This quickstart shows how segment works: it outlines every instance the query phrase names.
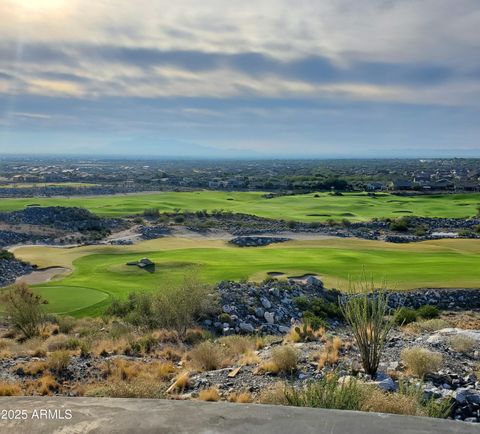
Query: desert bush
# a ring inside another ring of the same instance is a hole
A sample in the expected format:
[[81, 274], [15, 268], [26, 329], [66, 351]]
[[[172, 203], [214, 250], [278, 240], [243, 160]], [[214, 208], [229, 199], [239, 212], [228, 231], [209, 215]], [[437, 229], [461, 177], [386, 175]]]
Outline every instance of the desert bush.
[[471, 337], [464, 335], [454, 335], [449, 340], [449, 344], [452, 349], [456, 352], [467, 354], [471, 353], [477, 346], [476, 340]]
[[416, 311], [418, 316], [424, 319], [433, 319], [438, 317], [440, 313], [440, 311], [438, 307], [431, 305], [424, 305], [420, 307]]
[[440, 319], [432, 319], [424, 321], [419, 321], [408, 324], [404, 329], [412, 333], [431, 332], [445, 328], [449, 327], [449, 323], [444, 320]]
[[214, 402], [219, 401], [220, 397], [220, 395], [218, 389], [214, 388], [210, 388], [208, 389], [204, 389], [199, 392], [198, 398], [203, 401]]
[[138, 398], [161, 399], [166, 397], [166, 384], [158, 382], [153, 382], [149, 379], [140, 377], [129, 381], [125, 381], [117, 380], [106, 383], [91, 385], [85, 390], [85, 396], [92, 397], [130, 398]]
[[251, 403], [253, 402], [253, 398], [251, 394], [246, 391], [242, 391], [244, 392], [235, 392], [230, 395], [229, 394], [228, 400], [229, 402], [242, 403]]
[[172, 385], [169, 389], [169, 391], [176, 392], [181, 392], [188, 388], [190, 384], [190, 376], [189, 372], [185, 371], [185, 372], [180, 373], [175, 379]]
[[45, 361], [39, 360], [34, 360], [21, 365], [16, 369], [20, 369], [27, 375], [35, 376], [39, 374], [44, 372], [48, 367], [47, 363]]
[[255, 341], [251, 337], [236, 335], [229, 336], [223, 337], [218, 341], [226, 347], [228, 353], [233, 356], [236, 357], [246, 354], [255, 350]]
[[50, 354], [47, 359], [47, 365], [50, 370], [55, 373], [59, 374], [66, 370], [66, 369], [70, 363], [71, 358], [69, 352], [62, 350], [58, 351], [55, 351]]
[[22, 391], [19, 385], [15, 383], [2, 381], [1, 383], [0, 381], [0, 396], [4, 397], [5, 396], [17, 396], [22, 395]]
[[419, 407], [416, 397], [408, 395], [386, 393], [376, 388], [371, 387], [368, 394], [368, 399], [365, 399], [361, 407], [362, 411], [383, 413], [407, 415], [418, 415]]
[[224, 366], [226, 361], [226, 357], [225, 353], [223, 349], [220, 345], [207, 341], [206, 341], [199, 344], [191, 350], [189, 354], [192, 364], [196, 369], [204, 371], [215, 370], [220, 368]]
[[289, 345], [285, 345], [273, 349], [271, 355], [270, 359], [263, 363], [260, 368], [261, 370], [276, 373], [292, 374], [297, 369], [298, 359], [298, 353], [296, 349]]
[[397, 312], [396, 319], [396, 323], [399, 325], [406, 325], [415, 322], [417, 319], [417, 313], [415, 310], [405, 307], [401, 307]]
[[442, 355], [431, 351], [421, 347], [412, 347], [406, 348], [401, 352], [401, 358], [403, 362], [412, 373], [422, 379], [427, 372], [435, 372], [440, 369], [442, 362]]
[[60, 350], [75, 350], [79, 348], [81, 344], [80, 340], [76, 338], [70, 337], [62, 334], [60, 335], [55, 335], [48, 339], [46, 343], [48, 352], [52, 352]]
[[74, 328], [76, 324], [76, 319], [72, 317], [68, 316], [60, 316], [58, 319], [58, 328], [60, 333], [67, 334], [71, 332]]
[[400, 232], [404, 232], [408, 231], [410, 222], [410, 219], [407, 217], [401, 217], [394, 220], [390, 223], [389, 228], [391, 231]]
[[355, 379], [348, 381], [339, 382], [336, 375], [325, 376], [321, 380], [308, 382], [303, 388], [286, 387], [285, 392], [285, 397], [288, 405], [303, 407], [311, 407], [332, 409], [353, 410], [360, 410], [364, 399], [364, 391]]
[[194, 325], [196, 321], [213, 309], [215, 304], [211, 296], [211, 288], [201, 283], [192, 275], [187, 275], [181, 285], [168, 290], [158, 292], [154, 294], [138, 292], [130, 293], [126, 301], [114, 300], [107, 310], [107, 314], [123, 318], [129, 323], [135, 326], [150, 329], [161, 328], [172, 329], [184, 336], [188, 328]]
[[366, 373], [375, 376], [376, 374], [386, 339], [396, 319], [396, 315], [392, 315], [389, 320], [385, 317], [389, 313], [388, 300], [388, 295], [382, 292], [378, 292], [372, 297], [367, 293], [348, 296], [342, 299], [341, 304], [341, 308], [345, 319], [352, 329], [354, 337], [360, 352], [363, 367]]
[[5, 315], [13, 328], [21, 332], [26, 339], [40, 335], [46, 321], [45, 314], [42, 307], [47, 302], [31, 291], [28, 286], [23, 285], [17, 285], [9, 289], [3, 294], [2, 299], [4, 305]]
[[262, 391], [259, 397], [259, 402], [263, 404], [278, 405], [288, 405], [288, 403], [285, 394], [286, 384], [279, 382], [272, 386], [267, 388]]
[[52, 394], [54, 392], [58, 391], [59, 387], [60, 387], [55, 378], [48, 374], [43, 376], [37, 381], [36, 388], [37, 393], [38, 393], [43, 396]]
[[336, 337], [327, 340], [322, 350], [318, 355], [318, 369], [321, 369], [326, 366], [332, 366], [339, 362], [339, 351], [343, 344], [340, 338]]

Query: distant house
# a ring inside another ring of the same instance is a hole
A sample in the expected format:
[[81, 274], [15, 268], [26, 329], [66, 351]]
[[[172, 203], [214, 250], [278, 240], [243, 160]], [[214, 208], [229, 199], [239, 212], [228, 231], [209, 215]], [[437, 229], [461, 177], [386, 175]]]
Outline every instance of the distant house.
[[372, 183], [368, 183], [366, 187], [367, 191], [380, 191], [385, 190], [385, 184], [378, 182], [370, 182]]
[[392, 182], [391, 181], [390, 186], [389, 186], [391, 190], [409, 190], [413, 189], [414, 185], [412, 181], [406, 180], [396, 180]]

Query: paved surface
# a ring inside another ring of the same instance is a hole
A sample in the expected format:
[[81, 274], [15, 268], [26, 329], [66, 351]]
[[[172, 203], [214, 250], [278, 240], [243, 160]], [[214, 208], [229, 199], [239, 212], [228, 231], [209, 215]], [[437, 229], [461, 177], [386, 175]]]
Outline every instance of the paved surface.
[[[26, 433], [30, 434], [55, 433], [69, 434], [104, 433], [228, 433], [289, 434], [293, 433], [364, 434], [432, 434], [480, 433], [480, 425], [434, 419], [344, 411], [244, 404], [212, 403], [189, 401], [123, 399], [71, 398], [23, 398], [5, 397], [0, 399], [0, 433]], [[21, 420], [8, 420], [17, 416]], [[16, 410], [17, 414], [9, 410]]]

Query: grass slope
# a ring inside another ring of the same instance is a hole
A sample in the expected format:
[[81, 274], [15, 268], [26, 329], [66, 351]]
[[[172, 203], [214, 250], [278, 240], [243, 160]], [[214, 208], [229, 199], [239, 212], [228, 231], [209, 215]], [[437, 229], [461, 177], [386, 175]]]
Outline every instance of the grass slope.
[[[203, 281], [213, 283], [227, 279], [237, 280], [244, 279], [262, 280], [269, 271], [282, 272], [289, 276], [307, 273], [318, 273], [329, 287], [347, 288], [349, 279], [359, 277], [364, 269], [379, 282], [386, 280], [391, 288], [408, 289], [420, 287], [480, 287], [480, 243], [475, 240], [442, 240], [411, 244], [387, 244], [382, 242], [351, 239], [330, 239], [311, 241], [296, 241], [259, 248], [240, 248], [228, 246], [222, 241], [195, 240], [168, 238], [145, 242], [132, 246], [94, 246], [66, 249], [47, 247], [24, 247], [16, 250], [16, 256], [43, 266], [60, 265], [74, 267], [73, 273], [59, 281], [37, 286], [36, 290], [50, 301], [49, 310], [55, 312], [70, 312], [78, 316], [99, 314], [111, 296], [123, 297], [133, 290], [155, 291], [173, 285], [181, 280], [186, 271], [193, 269]], [[137, 268], [125, 266], [126, 262], [139, 259], [146, 255], [157, 264], [156, 272], [151, 274]]]
[[100, 197], [0, 199], [0, 211], [9, 211], [21, 209], [31, 204], [46, 206], [75, 206], [84, 207], [101, 216], [115, 217], [141, 213], [148, 208], [157, 208], [162, 212], [172, 211], [176, 209], [193, 211], [205, 209], [209, 211], [216, 209], [257, 215], [263, 217], [291, 220], [311, 222], [346, 218], [352, 221], [368, 220], [377, 217], [396, 217], [408, 215], [431, 217], [451, 217], [464, 218], [476, 215], [476, 209], [480, 204], [480, 194], [458, 194], [431, 196], [403, 197], [386, 194], [378, 194], [374, 198], [362, 193], [349, 193], [342, 196], [332, 196], [326, 193], [319, 193], [317, 198], [314, 194], [276, 197], [267, 200], [261, 192], [232, 192], [198, 191], [196, 192], [171, 192]]

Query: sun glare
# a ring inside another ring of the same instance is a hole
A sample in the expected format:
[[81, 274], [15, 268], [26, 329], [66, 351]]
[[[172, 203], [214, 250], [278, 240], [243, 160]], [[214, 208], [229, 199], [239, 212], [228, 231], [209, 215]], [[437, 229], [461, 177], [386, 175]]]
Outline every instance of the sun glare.
[[10, 0], [13, 5], [17, 7], [26, 11], [33, 12], [44, 12], [49, 11], [60, 10], [64, 8], [69, 4], [68, 0]]

